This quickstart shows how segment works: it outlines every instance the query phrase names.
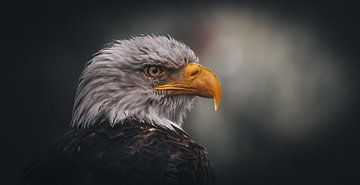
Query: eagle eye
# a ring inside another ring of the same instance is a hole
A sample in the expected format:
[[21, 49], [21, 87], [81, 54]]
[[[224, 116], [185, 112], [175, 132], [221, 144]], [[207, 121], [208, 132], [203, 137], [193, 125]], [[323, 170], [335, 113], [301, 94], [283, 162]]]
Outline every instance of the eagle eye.
[[164, 75], [164, 71], [161, 67], [157, 66], [148, 66], [150, 67], [146, 67], [144, 70], [145, 75], [146, 75], [153, 78], [158, 78]]

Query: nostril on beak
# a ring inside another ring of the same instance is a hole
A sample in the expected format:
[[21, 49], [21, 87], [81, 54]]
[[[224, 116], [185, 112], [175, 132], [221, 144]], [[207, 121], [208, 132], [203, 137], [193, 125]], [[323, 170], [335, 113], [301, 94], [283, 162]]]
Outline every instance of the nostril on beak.
[[190, 75], [190, 77], [195, 77], [200, 74], [200, 70], [198, 69], [193, 71], [192, 71]]

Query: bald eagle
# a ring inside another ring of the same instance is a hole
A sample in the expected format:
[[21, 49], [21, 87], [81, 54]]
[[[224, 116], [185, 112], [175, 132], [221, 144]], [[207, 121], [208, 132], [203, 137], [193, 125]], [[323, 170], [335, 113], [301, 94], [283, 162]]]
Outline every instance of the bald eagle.
[[181, 127], [197, 96], [202, 97], [213, 98], [215, 110], [219, 107], [221, 96], [221, 87], [218, 79], [214, 72], [198, 63], [199, 59], [189, 47], [169, 36], [141, 35], [125, 40], [118, 40], [98, 52], [86, 65], [80, 78], [73, 109], [73, 115], [70, 130], [54, 141], [47, 152], [27, 167], [21, 178], [22, 184], [37, 185], [131, 185], [154, 184], [164, 185], [187, 184], [214, 184], [214, 172], [208, 159], [206, 149], [191, 138]]

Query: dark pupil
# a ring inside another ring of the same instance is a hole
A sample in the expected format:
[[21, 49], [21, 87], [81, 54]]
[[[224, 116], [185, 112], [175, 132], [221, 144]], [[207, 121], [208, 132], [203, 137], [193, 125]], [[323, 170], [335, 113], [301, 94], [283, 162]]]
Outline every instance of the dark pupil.
[[150, 69], [152, 74], [154, 75], [158, 73], [158, 68], [157, 67], [153, 67]]

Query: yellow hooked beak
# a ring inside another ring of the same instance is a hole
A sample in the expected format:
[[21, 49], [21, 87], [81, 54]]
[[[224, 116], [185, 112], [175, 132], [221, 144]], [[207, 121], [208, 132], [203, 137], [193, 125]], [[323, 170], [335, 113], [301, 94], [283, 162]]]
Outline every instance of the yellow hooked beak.
[[174, 94], [183, 94], [194, 95], [207, 98], [214, 98], [214, 104], [215, 112], [219, 107], [221, 99], [221, 85], [219, 80], [214, 72], [207, 68], [199, 64], [193, 63], [189, 63], [181, 70], [180, 77], [176, 80], [172, 82], [165, 84], [159, 85], [154, 87], [155, 90], [170, 90], [174, 91]]

